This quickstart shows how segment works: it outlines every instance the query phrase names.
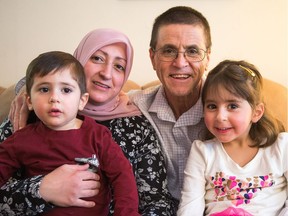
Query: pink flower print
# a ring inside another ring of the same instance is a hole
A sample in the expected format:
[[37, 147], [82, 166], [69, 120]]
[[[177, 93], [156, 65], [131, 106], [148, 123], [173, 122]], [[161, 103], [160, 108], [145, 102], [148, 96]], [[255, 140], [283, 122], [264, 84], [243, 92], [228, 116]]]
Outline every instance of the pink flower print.
[[237, 186], [237, 182], [235, 181], [228, 180], [227, 185], [229, 188], [230, 189], [235, 188], [233, 187]]
[[236, 206], [242, 205], [244, 203], [243, 199], [236, 199], [231, 201], [233, 205], [234, 204]]
[[230, 207], [225, 210], [221, 212], [211, 214], [210, 216], [254, 216], [252, 215], [243, 209], [241, 208], [239, 208]]

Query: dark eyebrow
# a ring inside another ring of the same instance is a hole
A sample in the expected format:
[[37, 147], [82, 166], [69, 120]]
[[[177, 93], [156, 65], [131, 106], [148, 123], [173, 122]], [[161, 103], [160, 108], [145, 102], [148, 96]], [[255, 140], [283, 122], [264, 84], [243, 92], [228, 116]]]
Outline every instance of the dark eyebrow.
[[[108, 56], [110, 55], [108, 53], [103, 51], [103, 50], [100, 49], [98, 50], [95, 52], [94, 51], [94, 55], [97, 51], [99, 51], [107, 57]], [[124, 58], [117, 56], [114, 58], [117, 60], [121, 60], [126, 62], [128, 61]]]
[[186, 51], [188, 49], [198, 49], [196, 50], [202, 49], [198, 47], [200, 46], [194, 45], [187, 45], [189, 46], [185, 46]]

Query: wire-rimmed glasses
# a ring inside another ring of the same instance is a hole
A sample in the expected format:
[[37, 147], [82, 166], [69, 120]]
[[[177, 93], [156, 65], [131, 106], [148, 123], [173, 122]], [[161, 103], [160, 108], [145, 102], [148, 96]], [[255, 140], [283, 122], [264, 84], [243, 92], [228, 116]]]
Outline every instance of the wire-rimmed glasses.
[[160, 61], [169, 62], [173, 61], [173, 60], [177, 59], [179, 53], [183, 53], [187, 61], [192, 62], [198, 62], [202, 61], [205, 57], [206, 53], [206, 51], [202, 49], [196, 48], [195, 47], [186, 49], [184, 52], [180, 52], [176, 49], [169, 47], [163, 47], [156, 50], [153, 49], [153, 50], [157, 55]]

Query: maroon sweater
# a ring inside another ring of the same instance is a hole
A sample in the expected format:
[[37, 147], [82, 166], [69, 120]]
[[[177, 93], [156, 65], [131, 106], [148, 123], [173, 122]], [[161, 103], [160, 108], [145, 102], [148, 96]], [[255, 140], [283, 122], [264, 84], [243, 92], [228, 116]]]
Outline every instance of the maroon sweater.
[[121, 149], [113, 140], [109, 131], [106, 127], [96, 123], [92, 118], [84, 117], [83, 123], [80, 129], [76, 129], [64, 131], [55, 131], [48, 128], [41, 122], [29, 125], [23, 129], [16, 132], [0, 145], [0, 187], [4, 184], [14, 172], [20, 168], [25, 168], [25, 177], [29, 177], [47, 173], [64, 164], [75, 164], [74, 158], [84, 157], [87, 158], [92, 156], [92, 154], [96, 154], [100, 164], [98, 171], [100, 178], [101, 188], [98, 195], [89, 199], [95, 201], [96, 206], [92, 208], [68, 207], [62, 208], [58, 206], [44, 215], [76, 215], [95, 216], [108, 215], [111, 192], [108, 185], [113, 186], [115, 205], [115, 215], [120, 215], [131, 216], [138, 215], [138, 196], [136, 184], [131, 165], [124, 155]]

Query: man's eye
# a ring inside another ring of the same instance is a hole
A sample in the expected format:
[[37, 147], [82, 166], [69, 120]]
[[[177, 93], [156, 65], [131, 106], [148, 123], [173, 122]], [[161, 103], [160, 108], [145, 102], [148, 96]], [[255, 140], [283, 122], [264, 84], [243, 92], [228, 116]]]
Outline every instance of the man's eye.
[[69, 88], [63, 88], [63, 90], [61, 90], [65, 93], [69, 93], [73, 91]]
[[195, 48], [191, 48], [186, 50], [187, 55], [191, 55], [189, 56], [194, 55], [198, 55], [199, 54], [199, 50]]
[[177, 50], [169, 48], [165, 48], [167, 49], [163, 49], [162, 52], [164, 55], [173, 55], [177, 54]]

